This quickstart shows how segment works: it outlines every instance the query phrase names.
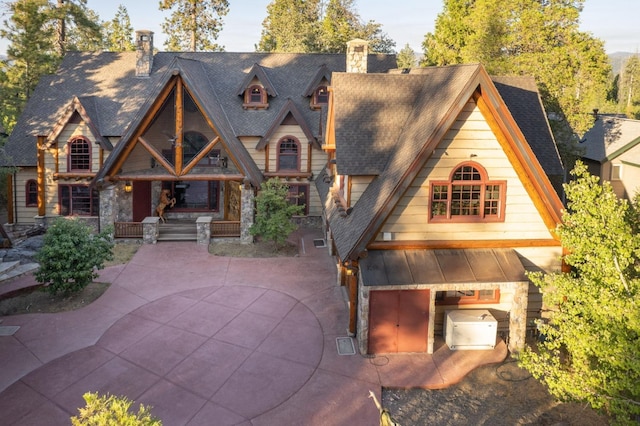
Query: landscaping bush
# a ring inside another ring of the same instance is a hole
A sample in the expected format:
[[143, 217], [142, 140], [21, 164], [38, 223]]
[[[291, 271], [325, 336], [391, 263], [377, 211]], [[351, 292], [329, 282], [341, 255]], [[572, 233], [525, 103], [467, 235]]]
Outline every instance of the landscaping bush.
[[93, 229], [81, 220], [60, 218], [55, 221], [48, 229], [44, 237], [43, 246], [37, 254], [36, 259], [40, 265], [40, 269], [36, 272], [35, 277], [38, 282], [45, 284], [46, 290], [53, 294], [71, 294], [80, 291], [93, 281], [97, 276], [96, 270], [103, 269], [105, 260], [111, 260], [113, 243], [109, 230], [94, 235]]
[[141, 404], [137, 413], [132, 413], [129, 410], [133, 402], [124, 397], [118, 397], [111, 395], [101, 396], [96, 393], [89, 392], [82, 395], [87, 405], [83, 408], [79, 408], [79, 415], [70, 418], [73, 426], [161, 426], [162, 422], [151, 415], [150, 411], [150, 407], [146, 407]]

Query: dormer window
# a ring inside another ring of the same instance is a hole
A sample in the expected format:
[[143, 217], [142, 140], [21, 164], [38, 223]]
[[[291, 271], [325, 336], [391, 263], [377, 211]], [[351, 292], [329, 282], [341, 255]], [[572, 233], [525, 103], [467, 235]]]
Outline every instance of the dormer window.
[[320, 108], [323, 106], [328, 104], [329, 94], [327, 86], [323, 85], [318, 87], [314, 92], [311, 102], [312, 108]]
[[83, 138], [77, 138], [70, 141], [68, 145], [68, 171], [90, 171], [91, 167], [91, 147], [89, 142]]
[[246, 89], [245, 94], [245, 101], [243, 106], [246, 108], [264, 108], [268, 107], [267, 93], [264, 87], [257, 85], [252, 85]]

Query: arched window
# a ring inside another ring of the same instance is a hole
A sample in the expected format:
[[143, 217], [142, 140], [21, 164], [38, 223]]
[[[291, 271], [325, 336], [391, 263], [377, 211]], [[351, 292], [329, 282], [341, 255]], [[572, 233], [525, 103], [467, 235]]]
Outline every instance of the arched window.
[[286, 136], [278, 141], [278, 146], [277, 171], [299, 171], [300, 145], [297, 139], [291, 136]]
[[313, 106], [320, 107], [328, 104], [329, 97], [329, 93], [327, 87], [328, 86], [323, 85], [322, 86], [318, 86], [314, 93], [312, 102]]
[[246, 89], [245, 94], [245, 107], [248, 107], [255, 106], [253, 107], [264, 106], [267, 104], [267, 95], [266, 91], [263, 86], [257, 85], [252, 85]]
[[74, 138], [68, 144], [68, 171], [90, 171], [91, 167], [91, 145], [85, 138]]
[[37, 207], [38, 203], [38, 191], [37, 184], [36, 180], [32, 179], [26, 182], [25, 189], [25, 203], [26, 207]]
[[430, 214], [429, 221], [434, 222], [467, 222], [504, 221], [505, 191], [506, 181], [490, 181], [484, 168], [475, 162], [466, 162], [457, 166], [451, 174], [449, 181], [437, 181], [430, 184]]

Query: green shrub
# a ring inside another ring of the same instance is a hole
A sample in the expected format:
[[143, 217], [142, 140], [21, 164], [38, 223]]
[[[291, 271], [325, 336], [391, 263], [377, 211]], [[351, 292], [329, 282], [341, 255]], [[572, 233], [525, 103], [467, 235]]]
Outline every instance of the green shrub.
[[53, 294], [70, 294], [78, 292], [83, 289], [97, 277], [96, 270], [103, 268], [105, 260], [111, 260], [113, 243], [109, 230], [96, 235], [90, 226], [80, 220], [74, 219], [59, 218], [48, 229], [44, 237], [43, 246], [37, 254], [36, 259], [40, 265], [40, 269], [36, 272], [35, 277], [38, 282], [45, 284], [46, 290]]
[[304, 206], [300, 206], [290, 203], [288, 196], [289, 185], [277, 178], [273, 178], [266, 181], [261, 184], [261, 189], [256, 198], [256, 214], [255, 221], [250, 230], [251, 234], [274, 242], [277, 249], [287, 239], [290, 233], [296, 229], [296, 225], [292, 223], [291, 219], [294, 215], [301, 214], [304, 210]]
[[132, 413], [129, 410], [133, 402], [124, 397], [118, 397], [111, 395], [101, 396], [96, 393], [89, 392], [82, 395], [87, 405], [83, 408], [78, 408], [80, 415], [71, 417], [72, 426], [161, 426], [162, 422], [151, 415], [150, 411], [150, 407], [146, 407], [141, 404], [137, 413]]

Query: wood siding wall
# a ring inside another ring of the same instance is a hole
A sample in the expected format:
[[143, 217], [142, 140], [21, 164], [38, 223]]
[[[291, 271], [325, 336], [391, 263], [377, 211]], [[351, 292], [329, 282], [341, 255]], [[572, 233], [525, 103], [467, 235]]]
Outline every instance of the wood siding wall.
[[350, 206], [354, 206], [368, 186], [373, 180], [376, 176], [349, 176], [349, 183], [350, 189], [349, 202]]
[[33, 207], [26, 207], [26, 184], [28, 180], [37, 180], [37, 169], [34, 167], [21, 167], [16, 176], [13, 189], [16, 215], [14, 220], [19, 224], [34, 224], [34, 217], [38, 215], [38, 210], [37, 206]]
[[[551, 236], [533, 202], [526, 191], [494, 135], [474, 102], [470, 101], [467, 105], [432, 156], [427, 162], [389, 217], [376, 238], [382, 241], [382, 233], [391, 233], [391, 240], [452, 240], [547, 239]], [[506, 198], [505, 221], [490, 223], [442, 223], [432, 224], [428, 222], [429, 209], [430, 182], [434, 180], [449, 180], [450, 174], [457, 165], [469, 159], [479, 163], [487, 170], [489, 180], [506, 180]]]

